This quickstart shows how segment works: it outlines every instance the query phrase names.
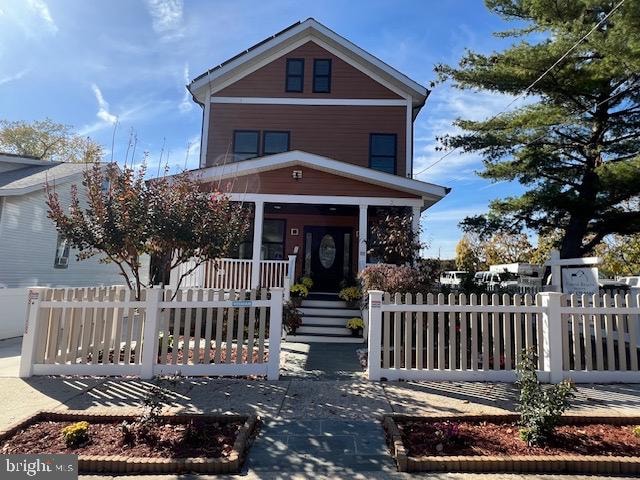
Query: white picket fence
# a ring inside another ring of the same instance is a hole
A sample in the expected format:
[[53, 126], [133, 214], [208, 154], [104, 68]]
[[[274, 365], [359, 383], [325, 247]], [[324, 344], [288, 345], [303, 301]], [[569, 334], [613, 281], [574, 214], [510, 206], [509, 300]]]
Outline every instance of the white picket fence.
[[20, 376], [47, 375], [134, 375], [146, 378], [164, 374], [223, 376], [263, 376], [276, 380], [279, 376], [280, 343], [282, 327], [283, 289], [275, 287], [269, 290], [229, 291], [206, 289], [185, 289], [177, 291], [154, 289], [143, 290], [140, 301], [133, 298], [130, 291], [122, 288], [30, 289], [28, 312], [22, 349]]
[[452, 295], [393, 295], [377, 291], [369, 291], [368, 375], [370, 379], [441, 380], [514, 381], [516, 367], [523, 349], [532, 347], [538, 355], [540, 380], [556, 383], [565, 378], [584, 383], [640, 382], [638, 366], [638, 326], [640, 295], [597, 295], [581, 298], [551, 292], [535, 295]]
[[[250, 259], [238, 259], [224, 258], [208, 261], [197, 266], [194, 260], [181, 264], [171, 272], [170, 285], [175, 288], [180, 277], [186, 273], [179, 288], [206, 288], [232, 290], [247, 290], [253, 288], [270, 288], [277, 287], [284, 288], [288, 284], [292, 284], [295, 273], [295, 266], [296, 256], [292, 255], [286, 260], [262, 260], [255, 262]], [[257, 265], [257, 272], [253, 273], [255, 265]]]

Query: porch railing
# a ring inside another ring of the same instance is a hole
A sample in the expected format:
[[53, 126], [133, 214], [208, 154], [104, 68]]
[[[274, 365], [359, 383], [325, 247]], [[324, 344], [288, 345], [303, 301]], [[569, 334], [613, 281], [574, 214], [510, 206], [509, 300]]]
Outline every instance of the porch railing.
[[224, 258], [205, 262], [194, 269], [195, 260], [182, 264], [171, 272], [170, 286], [175, 288], [180, 277], [186, 272], [192, 271], [185, 276], [180, 284], [180, 288], [207, 288], [229, 290], [246, 290], [254, 288], [284, 288], [286, 283], [292, 284], [294, 280], [296, 255], [290, 255], [287, 260], [260, 260], [258, 264], [258, 276], [253, 275], [255, 262], [251, 259], [238, 259]]

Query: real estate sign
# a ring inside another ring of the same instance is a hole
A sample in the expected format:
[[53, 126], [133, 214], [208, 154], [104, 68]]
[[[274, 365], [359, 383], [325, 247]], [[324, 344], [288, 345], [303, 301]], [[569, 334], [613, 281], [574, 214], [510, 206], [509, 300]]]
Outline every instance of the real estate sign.
[[570, 294], [586, 294], [590, 295], [599, 293], [598, 274], [598, 267], [582, 267], [578, 268], [562, 268], [562, 287], [563, 293]]

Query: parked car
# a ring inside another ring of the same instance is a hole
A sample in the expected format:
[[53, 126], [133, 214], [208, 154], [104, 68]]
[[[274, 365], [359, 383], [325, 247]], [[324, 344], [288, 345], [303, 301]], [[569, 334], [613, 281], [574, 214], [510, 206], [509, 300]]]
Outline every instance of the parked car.
[[464, 276], [469, 273], [466, 271], [446, 271], [441, 274], [440, 279], [440, 285], [456, 286], [460, 285]]
[[636, 275], [638, 276], [628, 276], [618, 277], [618, 281], [623, 283], [629, 286], [630, 287], [640, 287], [640, 275]]

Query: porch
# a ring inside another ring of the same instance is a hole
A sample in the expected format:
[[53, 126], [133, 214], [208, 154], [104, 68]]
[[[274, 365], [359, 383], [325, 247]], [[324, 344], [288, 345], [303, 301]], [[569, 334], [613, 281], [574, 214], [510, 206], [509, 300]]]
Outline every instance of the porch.
[[281, 287], [286, 289], [302, 276], [310, 276], [314, 281], [314, 290], [320, 292], [337, 292], [342, 286], [353, 283], [358, 274], [368, 263], [376, 260], [367, 256], [367, 238], [370, 234], [371, 220], [385, 211], [389, 207], [405, 207], [411, 210], [414, 231], [418, 230], [423, 201], [415, 198], [398, 198], [229, 193], [230, 200], [245, 203], [252, 203], [254, 213], [248, 235], [231, 258], [223, 258], [207, 262], [194, 269], [195, 262], [184, 264], [171, 272], [170, 285], [175, 288], [180, 277], [186, 272], [194, 270], [183, 278], [180, 288], [209, 288], [230, 290]]

